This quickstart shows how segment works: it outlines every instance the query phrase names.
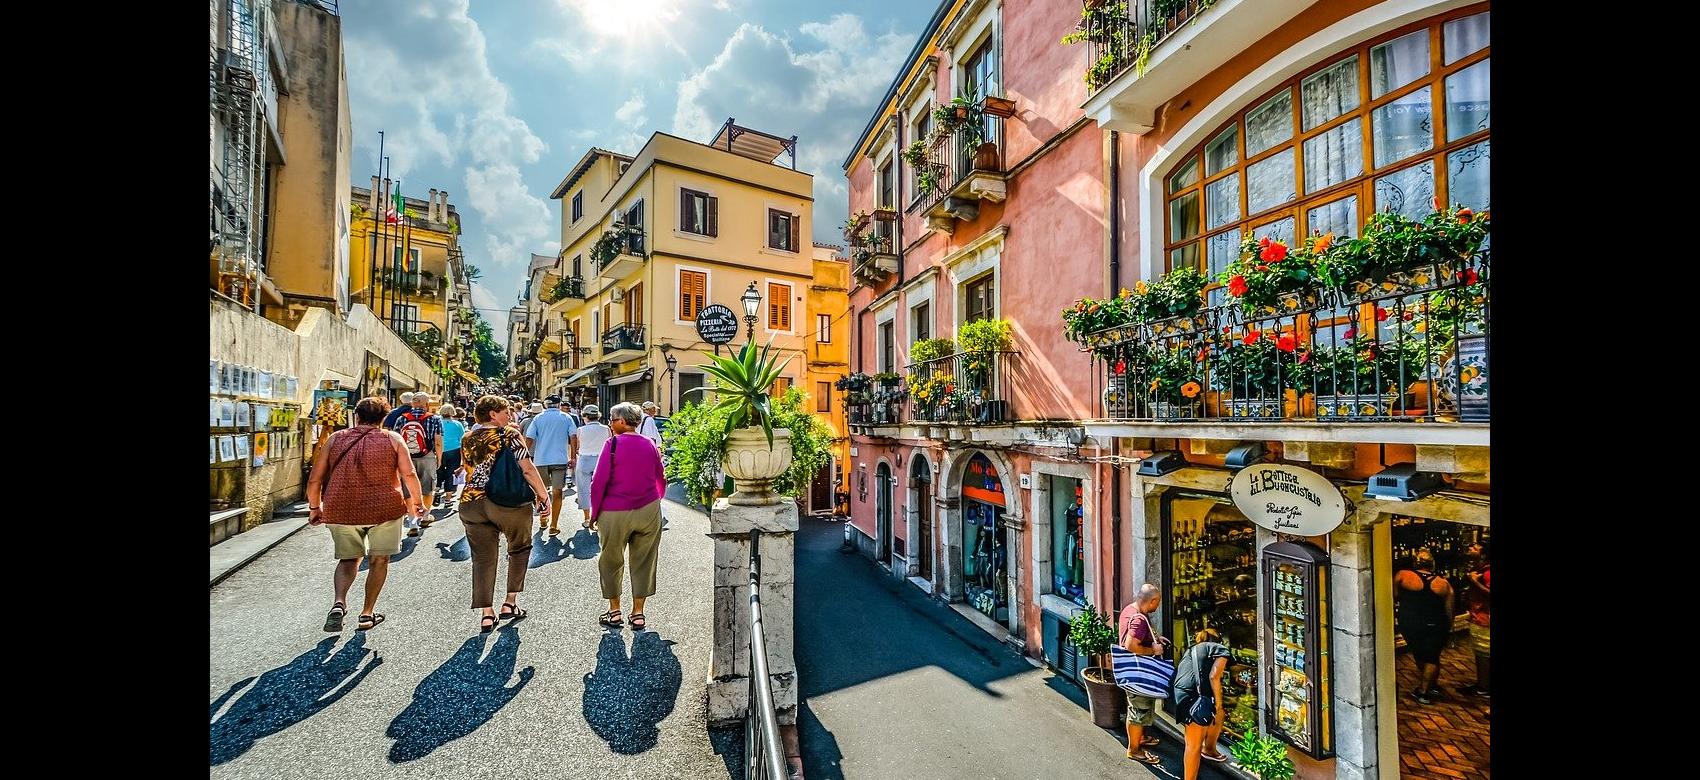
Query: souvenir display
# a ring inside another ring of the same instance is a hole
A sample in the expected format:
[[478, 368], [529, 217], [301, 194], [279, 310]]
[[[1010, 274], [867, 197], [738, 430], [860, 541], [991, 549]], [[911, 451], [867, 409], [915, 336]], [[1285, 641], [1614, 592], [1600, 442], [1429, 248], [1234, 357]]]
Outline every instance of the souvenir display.
[[1263, 558], [1265, 582], [1266, 654], [1274, 663], [1268, 667], [1268, 683], [1271, 694], [1266, 723], [1269, 733], [1317, 759], [1333, 756], [1331, 707], [1328, 680], [1328, 555], [1311, 544], [1300, 542], [1277, 542], [1264, 548]]

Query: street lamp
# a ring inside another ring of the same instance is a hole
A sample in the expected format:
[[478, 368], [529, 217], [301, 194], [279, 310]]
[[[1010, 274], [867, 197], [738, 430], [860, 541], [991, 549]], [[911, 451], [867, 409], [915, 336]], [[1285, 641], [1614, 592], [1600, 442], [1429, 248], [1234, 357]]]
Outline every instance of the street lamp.
[[677, 413], [676, 378], [676, 366], [678, 361], [677, 357], [669, 352], [666, 356], [665, 360], [671, 380], [670, 387], [670, 397], [673, 401], [672, 406], [673, 413]]
[[757, 289], [755, 281], [751, 281], [749, 286], [740, 298], [744, 308], [749, 340], [753, 343], [753, 328], [761, 306], [762, 298]]

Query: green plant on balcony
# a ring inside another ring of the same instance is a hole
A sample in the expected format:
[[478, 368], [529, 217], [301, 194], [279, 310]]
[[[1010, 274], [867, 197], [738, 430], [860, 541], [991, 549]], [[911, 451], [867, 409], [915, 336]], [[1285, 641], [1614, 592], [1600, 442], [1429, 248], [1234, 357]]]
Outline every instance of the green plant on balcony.
[[930, 164], [919, 169], [916, 175], [916, 182], [918, 197], [926, 197], [937, 191], [939, 184], [937, 172]]
[[901, 154], [902, 158], [914, 169], [920, 169], [926, 161], [927, 143], [926, 139], [914, 139]]
[[847, 240], [853, 240], [858, 234], [859, 229], [869, 221], [871, 214], [865, 210], [860, 210], [853, 213], [841, 226], [841, 230]]
[[1006, 319], [983, 319], [964, 324], [957, 332], [961, 350], [964, 354], [963, 370], [970, 386], [977, 388], [984, 387], [997, 353], [1008, 351], [1012, 345], [1012, 324]]
[[1124, 374], [1134, 370], [1146, 383], [1145, 390], [1153, 402], [1187, 406], [1196, 404], [1202, 391], [1202, 363], [1196, 359], [1195, 351], [1188, 346], [1171, 345], [1166, 347], [1151, 346], [1147, 347], [1135, 346], [1130, 351], [1135, 365], [1129, 365], [1126, 358], [1120, 359], [1115, 367], [1117, 374]]
[[434, 365], [443, 346], [443, 339], [440, 331], [435, 328], [425, 328], [420, 330], [401, 333], [400, 337], [420, 358]]
[[1394, 212], [1380, 212], [1371, 216], [1360, 236], [1335, 242], [1324, 255], [1329, 287], [1363, 294], [1395, 275], [1434, 265], [1444, 274], [1459, 274], [1480, 255], [1491, 230], [1491, 224], [1487, 212], [1477, 213], [1465, 206], [1433, 211], [1418, 222]]
[[1249, 314], [1259, 314], [1293, 312], [1314, 304], [1322, 285], [1322, 276], [1326, 271], [1326, 263], [1319, 260], [1319, 256], [1327, 250], [1332, 239], [1331, 235], [1307, 237], [1296, 249], [1290, 249], [1286, 243], [1266, 236], [1261, 239], [1248, 235], [1242, 243], [1240, 258], [1229, 264], [1217, 279], [1226, 286], [1229, 295]]
[[1300, 392], [1313, 392], [1318, 396], [1377, 396], [1400, 393], [1411, 383], [1426, 378], [1426, 367], [1430, 361], [1430, 343], [1408, 330], [1400, 336], [1381, 341], [1349, 330], [1348, 341], [1337, 345], [1318, 345], [1299, 352], [1295, 365], [1295, 383]]
[[1198, 358], [1206, 358], [1205, 350], [1212, 352], [1210, 382], [1212, 389], [1229, 393], [1236, 397], [1261, 398], [1279, 397], [1286, 388], [1308, 392], [1308, 387], [1300, 378], [1308, 376], [1298, 363], [1297, 337], [1290, 333], [1250, 331], [1223, 347], [1218, 345], [1202, 348]]
[[631, 240], [643, 235], [642, 228], [616, 223], [613, 227], [603, 233], [592, 245], [589, 254], [598, 269], [604, 268], [614, 260], [617, 255], [629, 252]]
[[950, 371], [935, 369], [929, 374], [921, 373], [911, 379], [909, 393], [916, 401], [923, 416], [931, 418], [937, 413], [948, 408], [957, 391], [956, 379]]
[[1096, 90], [1111, 80], [1119, 70], [1125, 52], [1130, 48], [1125, 20], [1128, 13], [1128, 5], [1125, 1], [1084, 6], [1075, 30], [1061, 39], [1063, 46], [1086, 42], [1102, 47], [1102, 52], [1089, 66], [1084, 76], [1084, 80], [1090, 90]]
[[910, 346], [909, 355], [912, 362], [918, 364], [955, 354], [956, 349], [955, 342], [948, 338], [936, 338], [919, 340]]

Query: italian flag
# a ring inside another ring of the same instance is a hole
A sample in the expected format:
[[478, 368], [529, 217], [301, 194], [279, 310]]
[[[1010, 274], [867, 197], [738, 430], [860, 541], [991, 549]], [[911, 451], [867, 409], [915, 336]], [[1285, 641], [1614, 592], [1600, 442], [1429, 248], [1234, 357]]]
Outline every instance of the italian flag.
[[400, 217], [404, 212], [404, 201], [399, 186], [398, 181], [394, 193], [394, 201], [386, 211], [385, 216], [385, 222], [389, 224], [400, 224]]

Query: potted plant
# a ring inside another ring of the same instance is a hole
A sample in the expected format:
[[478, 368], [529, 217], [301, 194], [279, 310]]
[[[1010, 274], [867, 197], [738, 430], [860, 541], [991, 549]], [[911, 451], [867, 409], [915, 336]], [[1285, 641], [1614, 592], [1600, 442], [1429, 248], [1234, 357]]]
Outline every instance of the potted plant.
[[1456, 414], [1462, 421], [1485, 421], [1489, 419], [1488, 408], [1487, 344], [1486, 322], [1487, 287], [1482, 275], [1473, 268], [1455, 272], [1463, 284], [1429, 293], [1426, 313], [1415, 322], [1413, 330], [1426, 336], [1434, 354], [1438, 394], [1443, 409]]
[[900, 155], [914, 169], [920, 169], [926, 161], [926, 155], [928, 148], [926, 139], [914, 139]]
[[1259, 331], [1251, 327], [1246, 333], [1215, 352], [1210, 367], [1212, 389], [1223, 393], [1226, 416], [1241, 419], [1278, 419], [1295, 416], [1310, 416], [1308, 402], [1301, 407], [1301, 394], [1309, 389], [1302, 380], [1297, 336], [1291, 332]]
[[950, 356], [956, 352], [956, 345], [954, 341], [948, 338], [936, 338], [916, 341], [909, 349], [909, 358], [913, 364], [922, 364], [936, 359]]
[[1217, 280], [1227, 287], [1229, 296], [1237, 300], [1243, 312], [1249, 315], [1288, 314], [1317, 306], [1322, 283], [1317, 255], [1327, 251], [1332, 240], [1331, 235], [1307, 237], [1297, 250], [1290, 249], [1286, 243], [1266, 236], [1260, 239], [1248, 235], [1241, 247], [1241, 257], [1229, 264]]
[[982, 112], [987, 115], [1003, 118], [1012, 117], [1015, 113], [1015, 100], [1005, 97], [987, 95], [982, 102]]
[[1189, 419], [1197, 417], [1203, 387], [1201, 381], [1202, 367], [1192, 350], [1177, 344], [1164, 347], [1153, 347], [1140, 361], [1147, 394], [1151, 401], [1153, 416], [1159, 419]]
[[860, 229], [866, 222], [869, 218], [869, 212], [860, 210], [851, 215], [841, 226], [843, 233], [847, 240], [854, 240], [859, 234]]
[[[725, 462], [728, 443], [725, 425], [730, 411], [721, 405], [686, 403], [670, 418], [663, 434], [663, 446], [668, 455], [665, 466], [668, 481], [682, 483], [690, 500], [703, 505], [711, 503], [717, 495], [735, 489], [721, 481], [720, 467]], [[832, 433], [813, 413], [800, 388], [792, 387], [771, 400], [769, 416], [776, 431], [787, 435], [790, 451], [790, 465], [772, 481], [772, 493], [783, 496], [799, 496], [830, 456]]]
[[1080, 673], [1087, 689], [1090, 709], [1094, 724], [1101, 728], [1114, 728], [1121, 724], [1126, 699], [1116, 684], [1109, 663], [1108, 653], [1117, 638], [1114, 628], [1107, 615], [1100, 613], [1088, 601], [1083, 609], [1074, 615], [1070, 622], [1070, 639], [1079, 653], [1086, 656], [1090, 665]]
[[1263, 780], [1289, 780], [1294, 777], [1296, 769], [1288, 754], [1286, 744], [1276, 738], [1261, 736], [1253, 729], [1247, 729], [1239, 742], [1230, 745], [1230, 750], [1236, 762], [1242, 768], [1255, 774]]
[[790, 430], [775, 431], [769, 390], [791, 360], [778, 361], [776, 356], [770, 357], [771, 343], [758, 353], [750, 341], [733, 357], [709, 356], [709, 363], [699, 366], [716, 381], [715, 386], [694, 388], [686, 392], [715, 392], [719, 399], [712, 407], [725, 413], [726, 452], [722, 467], [735, 481], [737, 492], [731, 500], [739, 505], [758, 505], [778, 503], [781, 499], [771, 491], [773, 481], [791, 465], [793, 455]]
[[1136, 301], [1135, 311], [1140, 321], [1152, 324], [1154, 335], [1191, 332], [1202, 325], [1202, 318], [1197, 317], [1203, 305], [1202, 292], [1208, 280], [1195, 266], [1173, 268], [1156, 283], [1148, 285], [1142, 281], [1137, 283], [1132, 296]]
[[[999, 353], [1010, 351], [1012, 344], [1012, 325], [1007, 319], [973, 321], [962, 326], [958, 332], [963, 358], [963, 370], [968, 392], [985, 396], [989, 399], [995, 395], [991, 372]], [[987, 414], [1002, 419], [1004, 399], [987, 400], [998, 407]]]
[[891, 388], [896, 386], [901, 380], [900, 375], [890, 371], [883, 371], [874, 375], [872, 378], [884, 388]]

